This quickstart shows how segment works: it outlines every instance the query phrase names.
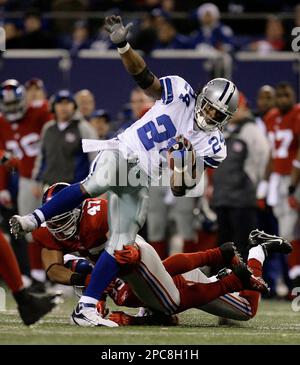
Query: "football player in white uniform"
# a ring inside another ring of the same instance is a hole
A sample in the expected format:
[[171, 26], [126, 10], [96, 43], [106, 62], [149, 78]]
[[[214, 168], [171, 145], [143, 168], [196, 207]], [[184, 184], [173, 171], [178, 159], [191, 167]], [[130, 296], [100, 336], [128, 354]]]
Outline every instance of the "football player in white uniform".
[[34, 212], [25, 216], [14, 216], [11, 220], [12, 232], [16, 235], [32, 231], [48, 219], [75, 208], [87, 197], [96, 197], [108, 191], [110, 237], [106, 244], [106, 249], [94, 268], [90, 283], [74, 312], [72, 318], [77, 325], [92, 326], [109, 325], [99, 316], [91, 315], [92, 309], [96, 313], [96, 304], [105, 289], [119, 271], [119, 266], [113, 255], [115, 250], [120, 250], [125, 245], [133, 244], [137, 233], [145, 221], [148, 203], [148, 188], [151, 180], [156, 182], [160, 175], [162, 162], [167, 160], [165, 152], [169, 152], [171, 157], [170, 164], [173, 171], [169, 180], [174, 195], [183, 196], [196, 185], [200, 178], [203, 166], [217, 167], [226, 156], [226, 149], [221, 130], [237, 109], [238, 93], [236, 86], [230, 81], [225, 79], [215, 79], [209, 82], [197, 96], [187, 82], [178, 76], [168, 76], [159, 80], [149, 69], [139, 54], [132, 49], [126, 40], [131, 24], [124, 27], [120, 16], [109, 16], [105, 22], [105, 28], [109, 32], [112, 42], [116, 44], [125, 68], [133, 77], [144, 92], [157, 100], [154, 106], [139, 120], [115, 139], [106, 141], [94, 141], [87, 144], [85, 150], [90, 151], [94, 148], [100, 152], [95, 159], [88, 177], [80, 183], [65, 188], [52, 199]]

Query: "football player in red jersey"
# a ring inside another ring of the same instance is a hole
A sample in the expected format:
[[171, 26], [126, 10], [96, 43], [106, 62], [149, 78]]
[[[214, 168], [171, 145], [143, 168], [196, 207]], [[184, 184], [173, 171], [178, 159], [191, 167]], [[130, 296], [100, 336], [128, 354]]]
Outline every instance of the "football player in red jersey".
[[[39, 199], [34, 201], [31, 190], [31, 177], [35, 159], [39, 152], [39, 144], [41, 129], [46, 122], [52, 119], [52, 115], [48, 109], [48, 105], [46, 101], [36, 101], [28, 105], [26, 102], [26, 97], [25, 88], [16, 80], [7, 80], [0, 85], [0, 137], [1, 145], [8, 151], [12, 152], [15, 157], [19, 159], [19, 169], [20, 181], [18, 201], [18, 210], [24, 212], [29, 211], [40, 203]], [[6, 186], [0, 186], [0, 190], [6, 189]]]
[[[39, 143], [41, 130], [45, 123], [52, 119], [52, 115], [48, 109], [48, 105], [46, 100], [38, 100], [29, 104], [26, 100], [26, 92], [24, 86], [20, 84], [17, 80], [10, 79], [3, 82], [0, 86], [0, 147], [12, 153], [19, 161], [18, 167], [19, 179], [19, 185], [17, 201], [18, 209], [19, 214], [25, 214], [39, 206], [41, 197], [34, 194], [35, 183], [31, 178], [35, 159], [40, 150]], [[0, 170], [0, 200], [1, 204], [8, 208], [12, 207], [11, 197], [7, 186], [9, 173], [5, 167], [1, 165]], [[36, 252], [35, 246], [31, 244], [29, 247], [31, 258], [35, 256]], [[39, 265], [32, 262], [32, 268], [40, 269]]]
[[265, 187], [265, 194], [267, 191], [267, 203], [272, 207], [279, 224], [279, 234], [291, 241], [294, 247], [293, 253], [290, 257], [291, 264], [290, 277], [294, 282], [300, 275], [300, 240], [300, 233], [297, 227], [299, 218], [300, 198], [300, 190], [297, 186], [299, 180], [300, 158], [300, 104], [296, 103], [295, 91], [291, 85], [283, 82], [276, 87], [276, 92], [275, 96], [276, 108], [271, 109], [264, 118], [265, 123], [269, 139], [271, 143], [272, 154], [270, 163], [266, 172], [266, 177], [269, 183], [264, 182], [262, 183]]
[[[77, 258], [87, 258], [93, 263], [95, 263], [104, 247], [107, 237], [108, 231], [107, 208], [107, 201], [100, 198], [91, 198], [84, 201], [81, 207], [55, 217], [51, 219], [39, 228], [33, 232], [33, 238], [42, 248], [42, 260], [49, 279], [54, 282], [69, 285], [83, 286], [87, 284], [88, 280], [86, 277], [89, 272], [81, 273], [77, 273], [65, 266], [64, 255], [69, 254], [76, 253]], [[66, 183], [56, 183], [48, 188], [44, 194], [43, 198], [43, 202], [47, 202], [57, 193], [69, 185]], [[75, 261], [76, 257], [74, 254], [73, 258]]]
[[[161, 313], [160, 318], [166, 318], [170, 324], [169, 315], [189, 308], [206, 304], [224, 294], [229, 292], [241, 290], [246, 287], [251, 289], [266, 290], [265, 284], [258, 278], [254, 277], [246, 267], [241, 265], [232, 243], [226, 244], [220, 248], [191, 254], [181, 254], [173, 256], [162, 263], [154, 249], [137, 235], [136, 244], [137, 250], [127, 247], [121, 252], [116, 251], [115, 255], [122, 269], [122, 276], [131, 286], [138, 297], [133, 294], [132, 290], [118, 279], [110, 285], [106, 292], [120, 305], [137, 306], [144, 304]], [[97, 255], [101, 250], [108, 234], [107, 215], [107, 205], [104, 199], [86, 199], [81, 207], [53, 218], [46, 222], [45, 226], [33, 231], [34, 238], [43, 247], [42, 254], [43, 260], [48, 276], [52, 281], [68, 285], [87, 286], [90, 271], [85, 265], [83, 258], [88, 258], [95, 262]], [[208, 307], [209, 311], [217, 315], [222, 315], [232, 318], [248, 319], [255, 314], [258, 304], [259, 294], [252, 290], [244, 292], [244, 296], [239, 294], [222, 298]], [[219, 280], [207, 278], [201, 271], [195, 270], [185, 276], [179, 275], [206, 264], [214, 266], [232, 266], [234, 272]], [[254, 253], [248, 263], [257, 276], [261, 275], [262, 262], [256, 260], [258, 256], [263, 261], [264, 254], [261, 248], [254, 248], [260, 252]], [[44, 201], [48, 201], [56, 194], [69, 184], [58, 183], [51, 186], [44, 194]], [[72, 265], [65, 266], [64, 254], [75, 252], [79, 254]], [[101, 315], [107, 313], [102, 300], [99, 306]], [[263, 242], [267, 241], [270, 237], [262, 237]], [[130, 270], [133, 264], [134, 270]], [[73, 269], [77, 266], [79, 270]]]
[[[115, 256], [120, 265], [126, 265], [127, 274], [122, 277], [128, 284], [123, 283], [118, 279], [110, 295], [117, 305], [133, 307], [142, 306], [147, 307], [142, 316], [133, 316], [119, 311], [110, 313], [109, 319], [121, 325], [165, 325], [178, 324], [173, 315], [191, 308], [197, 308], [226, 319], [233, 319], [243, 321], [251, 319], [256, 315], [260, 298], [260, 293], [267, 289], [261, 278], [263, 262], [268, 255], [276, 252], [284, 254], [290, 253], [292, 249], [291, 244], [281, 237], [269, 235], [256, 229], [249, 234], [249, 253], [247, 263], [249, 270], [236, 253], [233, 243], [229, 242], [222, 245], [218, 248], [212, 249], [202, 252], [176, 254], [160, 262], [159, 258], [152, 247], [144, 241], [141, 237], [137, 237], [137, 243], [133, 246], [126, 246], [122, 251], [115, 251]], [[198, 267], [206, 266], [219, 267], [223, 266], [230, 267], [232, 271], [228, 276], [228, 270], [221, 270], [216, 277], [207, 277]], [[131, 266], [131, 271], [127, 266]]]
[[33, 78], [26, 81], [24, 87], [25, 85], [26, 93], [27, 103], [32, 103], [36, 101], [46, 101], [47, 96], [43, 80], [37, 78]]

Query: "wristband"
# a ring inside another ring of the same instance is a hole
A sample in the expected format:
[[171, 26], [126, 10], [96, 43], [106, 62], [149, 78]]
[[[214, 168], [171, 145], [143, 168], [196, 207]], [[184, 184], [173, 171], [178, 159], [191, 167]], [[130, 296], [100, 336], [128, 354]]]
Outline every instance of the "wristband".
[[130, 45], [127, 41], [123, 46], [123, 43], [121, 43], [117, 45], [117, 49], [119, 53], [119, 54], [123, 54], [127, 52], [129, 50], [130, 46]]

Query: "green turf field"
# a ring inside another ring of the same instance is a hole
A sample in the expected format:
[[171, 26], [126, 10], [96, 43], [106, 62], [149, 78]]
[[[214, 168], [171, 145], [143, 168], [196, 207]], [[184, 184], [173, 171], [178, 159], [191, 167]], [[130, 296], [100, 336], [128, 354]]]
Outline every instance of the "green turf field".
[[125, 327], [109, 329], [105, 328], [81, 328], [70, 325], [68, 317], [76, 300], [68, 299], [39, 323], [29, 328], [23, 326], [14, 307], [14, 303], [8, 298], [8, 310], [0, 313], [0, 344], [300, 344], [300, 312], [293, 312], [290, 303], [282, 301], [262, 301], [259, 312], [255, 319], [245, 322], [235, 322], [231, 325], [219, 326], [217, 318], [197, 310], [190, 310], [180, 315], [180, 326], [176, 327]]

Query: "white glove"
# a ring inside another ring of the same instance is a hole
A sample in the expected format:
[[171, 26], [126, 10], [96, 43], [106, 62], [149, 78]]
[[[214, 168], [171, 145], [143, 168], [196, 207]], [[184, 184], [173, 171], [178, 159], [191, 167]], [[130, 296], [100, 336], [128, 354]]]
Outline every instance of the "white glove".
[[11, 227], [10, 231], [16, 238], [20, 235], [24, 235], [27, 233], [31, 232], [37, 228], [38, 228], [38, 223], [33, 214], [29, 214], [24, 216], [15, 215], [10, 219], [9, 223]]

